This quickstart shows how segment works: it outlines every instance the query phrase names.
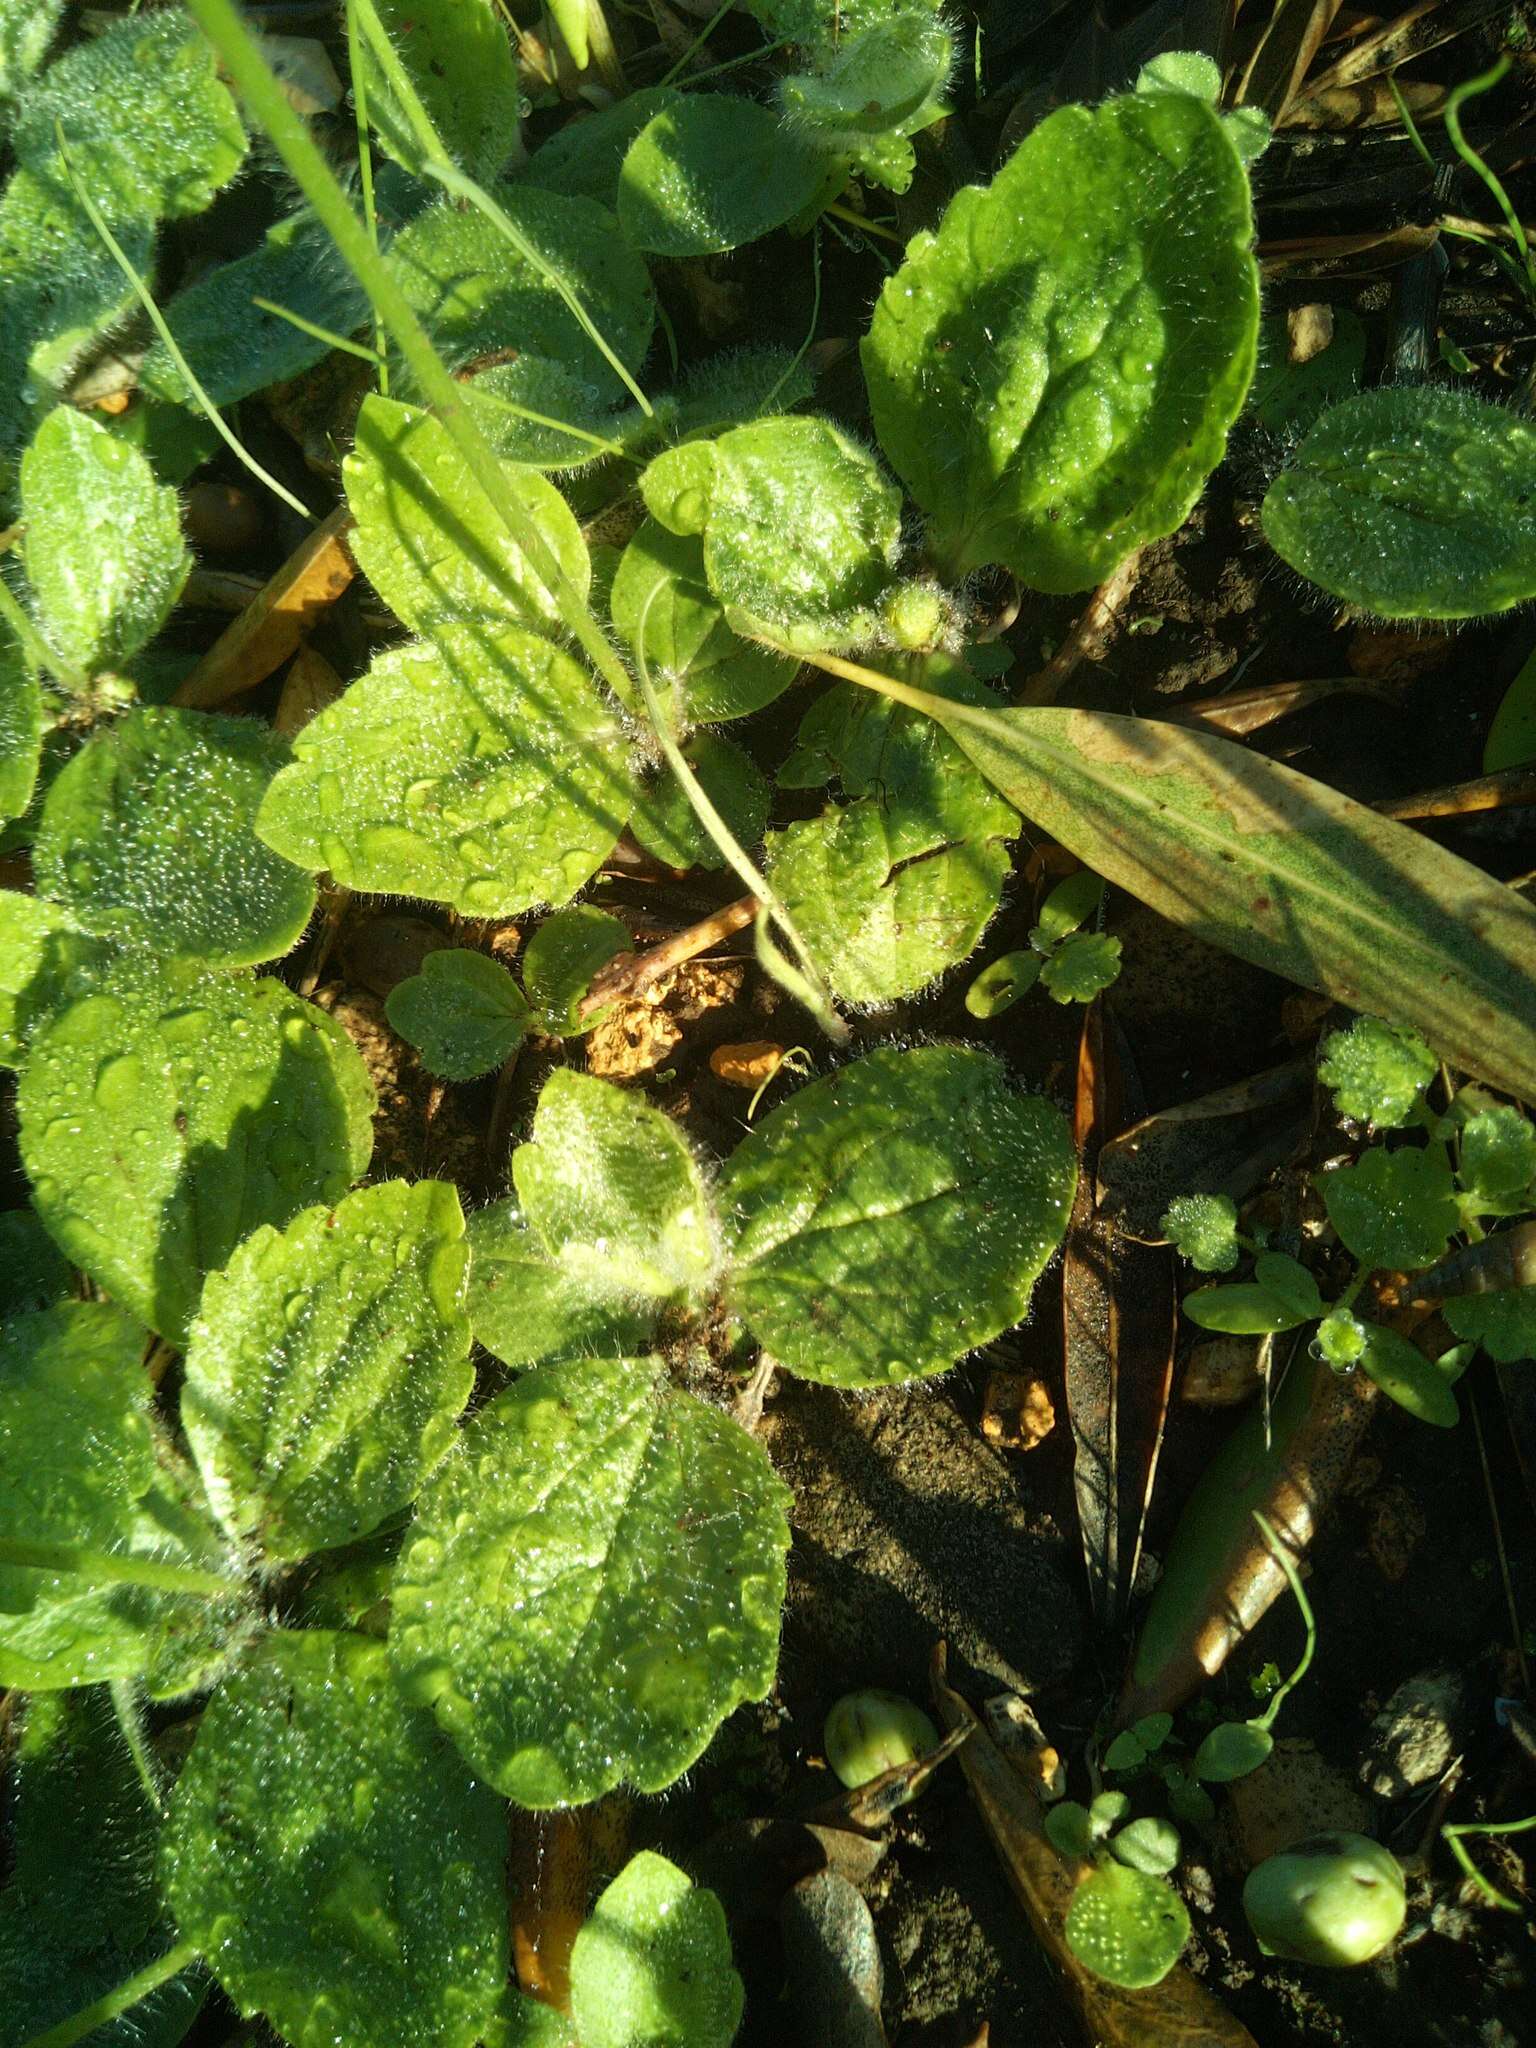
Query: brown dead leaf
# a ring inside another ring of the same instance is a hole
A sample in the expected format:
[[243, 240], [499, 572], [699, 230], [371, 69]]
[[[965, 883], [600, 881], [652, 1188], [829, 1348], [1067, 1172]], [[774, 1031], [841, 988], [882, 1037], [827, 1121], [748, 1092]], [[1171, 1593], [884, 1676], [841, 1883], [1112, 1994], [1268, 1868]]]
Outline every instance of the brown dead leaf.
[[343, 503], [321, 522], [207, 652], [178, 688], [173, 701], [183, 707], [205, 709], [220, 705], [260, 684], [291, 656], [324, 611], [344, 592], [357, 572], [343, 538], [352, 524], [351, 512]]

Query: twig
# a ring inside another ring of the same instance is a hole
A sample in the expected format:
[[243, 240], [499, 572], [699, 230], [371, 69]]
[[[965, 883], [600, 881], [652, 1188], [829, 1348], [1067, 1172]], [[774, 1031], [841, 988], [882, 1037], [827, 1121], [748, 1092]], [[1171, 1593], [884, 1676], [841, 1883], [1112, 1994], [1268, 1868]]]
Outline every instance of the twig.
[[583, 1019], [621, 996], [638, 994], [677, 967], [754, 922], [760, 906], [757, 897], [749, 893], [725, 905], [642, 954], [622, 953], [596, 977], [579, 1010]]
[[1126, 557], [1094, 593], [1062, 646], [1045, 666], [1025, 681], [1015, 700], [1023, 705], [1043, 705], [1053, 702], [1068, 679], [1082, 663], [1101, 661], [1120, 625], [1120, 613], [1138, 581], [1143, 551], [1138, 548]]

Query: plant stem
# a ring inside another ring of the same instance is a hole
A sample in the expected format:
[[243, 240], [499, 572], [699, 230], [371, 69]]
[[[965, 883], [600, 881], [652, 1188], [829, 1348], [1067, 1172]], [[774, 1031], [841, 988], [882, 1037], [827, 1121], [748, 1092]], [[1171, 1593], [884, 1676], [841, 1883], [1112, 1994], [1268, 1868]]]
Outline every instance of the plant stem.
[[118, 1727], [130, 1754], [151, 1809], [163, 1818], [166, 1807], [144, 1732], [143, 1721], [132, 1680], [119, 1678], [109, 1682], [108, 1689]]
[[1292, 1673], [1273, 1694], [1264, 1713], [1255, 1724], [1266, 1732], [1271, 1729], [1283, 1701], [1308, 1672], [1315, 1653], [1316, 1643], [1315, 1618], [1295, 1564], [1282, 1545], [1272, 1525], [1262, 1513], [1254, 1509], [1253, 1518], [1274, 1558], [1283, 1571], [1301, 1613], [1306, 1631], [1306, 1641], [1302, 1656]]
[[70, 1544], [26, 1543], [0, 1538], [0, 1568], [32, 1569], [56, 1574], [77, 1573], [93, 1579], [215, 1599], [237, 1595], [243, 1590], [238, 1581], [196, 1568], [163, 1563], [153, 1559], [102, 1552]]
[[[345, 14], [348, 66], [355, 112], [361, 192], [365, 227], [375, 250], [379, 247], [374, 189], [371, 140], [367, 109], [366, 80], [359, 60], [360, 50], [356, 12], [353, 0], [347, 0]], [[382, 326], [375, 314], [374, 325], [375, 347], [379, 367], [378, 388], [381, 396], [388, 396], [388, 363]]]
[[99, 2028], [123, 2014], [199, 1959], [200, 1952], [194, 1944], [182, 1941], [159, 1959], [85, 2008], [25, 2043], [23, 2048], [71, 2048]]

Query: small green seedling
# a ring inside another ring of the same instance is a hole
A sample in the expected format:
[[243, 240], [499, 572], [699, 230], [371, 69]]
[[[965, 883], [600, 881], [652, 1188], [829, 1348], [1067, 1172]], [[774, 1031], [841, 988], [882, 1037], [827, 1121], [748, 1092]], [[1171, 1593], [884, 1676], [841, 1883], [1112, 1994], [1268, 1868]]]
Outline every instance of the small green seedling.
[[1371, 1960], [1389, 1946], [1401, 1929], [1406, 1911], [1404, 1879], [1399, 1861], [1377, 1841], [1355, 1833], [1337, 1832], [1311, 1837], [1261, 1862], [1247, 1877], [1243, 1895], [1244, 1910], [1255, 1936], [1266, 1953], [1325, 1967], [1352, 1967]]
[[1149, 1818], [1118, 1826], [1130, 1806], [1125, 1793], [1102, 1791], [1088, 1808], [1066, 1800], [1049, 1808], [1044, 1826], [1051, 1841], [1062, 1855], [1094, 1863], [1075, 1893], [1064, 1924], [1065, 1942], [1080, 1962], [1106, 1981], [1133, 1989], [1156, 1984], [1172, 1969], [1189, 1938], [1190, 1924], [1186, 1907], [1166, 1879], [1179, 1857], [1179, 1835], [1168, 1823]]
[[938, 1746], [939, 1736], [926, 1712], [901, 1696], [881, 1689], [867, 1689], [842, 1696], [828, 1713], [822, 1738], [828, 1763], [844, 1787], [854, 1790], [890, 1769], [911, 1762]]
[[967, 1011], [979, 1018], [988, 1018], [1006, 1011], [1039, 980], [1056, 1003], [1089, 1002], [1117, 979], [1122, 942], [1103, 933], [1081, 931], [1079, 927], [1096, 913], [1103, 899], [1104, 885], [1099, 877], [1084, 868], [1055, 886], [1042, 904], [1039, 923], [1030, 931], [1030, 951], [1006, 954], [993, 961], [973, 982], [965, 998]]

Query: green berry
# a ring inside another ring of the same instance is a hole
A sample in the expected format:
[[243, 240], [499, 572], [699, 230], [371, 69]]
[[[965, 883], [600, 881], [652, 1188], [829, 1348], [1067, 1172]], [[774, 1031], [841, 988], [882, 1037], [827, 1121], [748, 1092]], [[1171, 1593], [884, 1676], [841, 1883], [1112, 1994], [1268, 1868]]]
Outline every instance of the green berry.
[[1309, 1838], [1257, 1865], [1246, 1881], [1242, 1902], [1251, 1928], [1265, 1949], [1287, 1959], [1332, 1967], [1350, 1967], [1374, 1958], [1397, 1936], [1405, 1916], [1405, 1885], [1398, 1860], [1378, 1842], [1357, 1833], [1335, 1832]]
[[940, 1739], [930, 1719], [918, 1706], [899, 1695], [879, 1689], [867, 1689], [845, 1695], [830, 1710], [824, 1727], [824, 1747], [829, 1765], [845, 1788], [856, 1789], [887, 1770], [912, 1761], [937, 1746]]

